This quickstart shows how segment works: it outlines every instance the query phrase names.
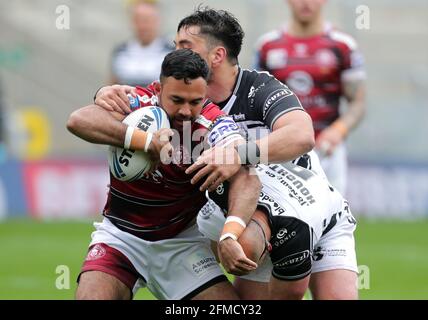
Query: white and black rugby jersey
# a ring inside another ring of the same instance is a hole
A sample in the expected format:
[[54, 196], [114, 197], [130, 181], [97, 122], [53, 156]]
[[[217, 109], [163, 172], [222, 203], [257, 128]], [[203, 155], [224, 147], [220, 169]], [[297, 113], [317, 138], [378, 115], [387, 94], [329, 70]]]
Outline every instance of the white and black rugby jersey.
[[[304, 110], [297, 96], [284, 84], [267, 72], [239, 68], [239, 73], [231, 96], [226, 100], [217, 104], [227, 114], [232, 115], [235, 121], [248, 138], [255, 140], [262, 138], [271, 132], [274, 124], [277, 119], [286, 113], [295, 110]], [[308, 169], [314, 169], [313, 162], [319, 163], [319, 159], [316, 156], [313, 151], [296, 159], [292, 162]], [[320, 166], [316, 165], [316, 172], [320, 171], [325, 175]]]

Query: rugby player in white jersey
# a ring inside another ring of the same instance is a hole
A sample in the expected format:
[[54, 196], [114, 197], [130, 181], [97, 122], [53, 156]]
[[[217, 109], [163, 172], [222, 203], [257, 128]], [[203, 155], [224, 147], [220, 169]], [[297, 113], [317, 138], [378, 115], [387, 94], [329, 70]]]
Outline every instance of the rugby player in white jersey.
[[[337, 190], [330, 186], [327, 180], [311, 171], [289, 162], [284, 164], [257, 165], [257, 170], [262, 186], [257, 209], [246, 229], [238, 239], [248, 258], [258, 263], [259, 267], [254, 271], [246, 275], [227, 263], [223, 263], [227, 271], [239, 275], [245, 279], [265, 284], [264, 296], [251, 294], [243, 296], [247, 298], [270, 299], [302, 299], [308, 287], [314, 299], [344, 299], [349, 300], [358, 298], [357, 283], [357, 267], [354, 238], [353, 233], [356, 227], [356, 221], [350, 211], [348, 203]], [[226, 218], [206, 212], [198, 217], [201, 232], [215, 242], [222, 238], [221, 231]], [[210, 193], [210, 199], [227, 214], [228, 182], [219, 186], [216, 191]], [[316, 276], [328, 273], [332, 276]]]

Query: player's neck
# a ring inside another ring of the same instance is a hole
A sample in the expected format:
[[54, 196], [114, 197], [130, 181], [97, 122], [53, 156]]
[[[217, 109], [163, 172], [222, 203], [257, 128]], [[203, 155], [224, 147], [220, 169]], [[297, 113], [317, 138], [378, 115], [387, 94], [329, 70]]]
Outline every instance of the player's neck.
[[210, 100], [215, 103], [220, 103], [224, 101], [229, 98], [233, 91], [239, 71], [238, 65], [224, 64], [218, 68], [212, 74], [208, 87], [207, 95]]
[[322, 34], [324, 30], [324, 20], [321, 15], [314, 19], [314, 20], [307, 23], [303, 23], [298, 21], [295, 19], [292, 20], [288, 31], [289, 34], [294, 37], [305, 38], [311, 37]]

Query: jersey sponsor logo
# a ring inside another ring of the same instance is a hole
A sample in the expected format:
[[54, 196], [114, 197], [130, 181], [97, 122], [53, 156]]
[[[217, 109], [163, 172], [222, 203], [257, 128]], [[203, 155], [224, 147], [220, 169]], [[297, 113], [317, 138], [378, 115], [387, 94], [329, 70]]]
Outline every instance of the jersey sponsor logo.
[[267, 69], [280, 69], [286, 67], [288, 60], [288, 53], [286, 49], [272, 49], [267, 52], [266, 57], [266, 63]]
[[206, 128], [208, 128], [212, 125], [212, 121], [208, 120], [207, 118], [202, 115], [201, 115], [194, 121], [199, 124], [200, 124]]
[[308, 46], [304, 43], [298, 43], [294, 44], [294, 49], [296, 57], [301, 57], [299, 58], [306, 57], [308, 54]]
[[[269, 209], [271, 214], [279, 215], [283, 214], [286, 210], [281, 206], [279, 204], [277, 201], [267, 194], [261, 190], [259, 198], [259, 202], [263, 204], [267, 204], [269, 205]], [[273, 211], [272, 208], [272, 204], [273, 206]]]
[[304, 71], [295, 71], [290, 73], [286, 81], [287, 84], [296, 94], [301, 95], [309, 95], [314, 87], [314, 82], [312, 76], [308, 73]]
[[188, 260], [190, 267], [194, 274], [200, 277], [201, 277], [207, 273], [212, 271], [213, 268], [217, 268], [218, 264], [216, 260], [213, 256], [207, 256], [209, 255], [202, 253], [204, 252], [196, 252], [191, 254]]
[[264, 82], [256, 88], [253, 86], [251, 86], [250, 91], [248, 95], [248, 98], [254, 98], [257, 92], [265, 86], [265, 83]]
[[214, 213], [215, 209], [215, 204], [213, 204], [211, 200], [209, 200], [206, 205], [203, 206], [199, 213], [200, 217], [204, 219], [209, 219], [212, 214]]
[[252, 108], [254, 107], [255, 97], [258, 91], [265, 87], [265, 83], [264, 82], [256, 88], [253, 85], [250, 89], [250, 91], [248, 95], [249, 100], [249, 104], [250, 108]]
[[233, 134], [239, 134], [239, 128], [237, 124], [233, 121], [231, 117], [223, 117], [217, 121], [214, 125], [208, 136], [208, 141], [211, 146], [215, 145], [220, 141], [225, 138]]
[[294, 230], [290, 232], [287, 228], [283, 227], [278, 231], [276, 235], [272, 238], [273, 242], [272, 246], [275, 248], [279, 247], [296, 236], [297, 234], [298, 233]]
[[287, 89], [284, 87], [285, 88], [275, 90], [275, 91], [271, 93], [269, 97], [265, 100], [263, 114], [263, 116], [265, 116], [270, 107], [277, 102], [278, 102], [287, 97], [293, 95], [293, 93], [292, 91]]
[[313, 260], [316, 261], [320, 261], [324, 256], [324, 254], [325, 250], [320, 246], [316, 247], [313, 253]]
[[337, 66], [338, 64], [338, 60], [335, 54], [331, 51], [327, 49], [319, 49], [315, 54], [315, 62], [318, 66], [322, 67], [333, 68]]
[[255, 87], [253, 86], [251, 86], [250, 91], [248, 95], [248, 98], [254, 97], [255, 93]]
[[233, 114], [232, 116], [235, 121], [245, 121], [246, 119], [246, 115], [241, 113], [239, 114]]
[[290, 232], [285, 228], [282, 228], [277, 234], [275, 238], [278, 239], [273, 242], [273, 247], [277, 248], [293, 238], [297, 235], [297, 232], [294, 230]]
[[278, 232], [276, 236], [278, 239], [282, 239], [288, 232], [287, 228], [281, 228]]
[[141, 179], [148, 181], [149, 181], [156, 184], [160, 184], [164, 182], [164, 179], [162, 173], [158, 170], [153, 171], [155, 172], [150, 172], [150, 173], [143, 176], [142, 177]]
[[216, 193], [219, 195], [222, 195], [224, 192], [224, 186], [222, 182], [216, 189]]
[[275, 268], [284, 269], [291, 266], [297, 266], [303, 263], [310, 255], [310, 251], [309, 250], [305, 250], [300, 252], [299, 252], [289, 255], [284, 258], [273, 264]]
[[347, 250], [338, 248], [336, 249], [326, 249], [320, 246], [319, 246], [317, 247], [316, 247], [313, 253], [313, 260], [315, 261], [319, 261], [324, 258], [323, 257], [327, 256], [342, 257], [346, 257], [347, 255]]
[[[278, 165], [274, 164], [269, 166], [263, 173], [272, 178], [276, 178], [280, 183], [288, 188], [289, 192], [289, 196], [297, 200], [301, 206], [308, 206], [315, 203], [316, 201], [310, 191], [300, 179], [307, 180], [315, 175], [310, 171], [292, 164], [288, 165], [288, 168], [285, 168], [285, 165]], [[293, 173], [288, 170], [294, 170]]]
[[86, 261], [93, 261], [101, 258], [105, 256], [106, 252], [105, 248], [99, 244], [96, 244], [88, 253], [86, 259]]

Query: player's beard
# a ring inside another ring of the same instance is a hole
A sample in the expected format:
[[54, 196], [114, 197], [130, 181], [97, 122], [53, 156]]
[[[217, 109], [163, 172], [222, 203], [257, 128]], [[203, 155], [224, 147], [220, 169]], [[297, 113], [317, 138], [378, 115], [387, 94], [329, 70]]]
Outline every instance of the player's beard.
[[186, 117], [181, 115], [177, 115], [173, 117], [171, 117], [171, 121], [173, 128], [179, 131], [179, 132], [183, 132], [185, 126], [187, 126], [191, 127], [191, 125], [194, 121], [195, 119], [192, 117]]

